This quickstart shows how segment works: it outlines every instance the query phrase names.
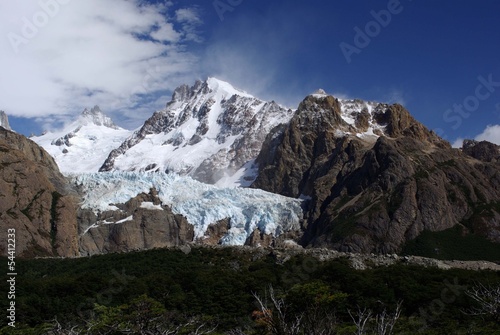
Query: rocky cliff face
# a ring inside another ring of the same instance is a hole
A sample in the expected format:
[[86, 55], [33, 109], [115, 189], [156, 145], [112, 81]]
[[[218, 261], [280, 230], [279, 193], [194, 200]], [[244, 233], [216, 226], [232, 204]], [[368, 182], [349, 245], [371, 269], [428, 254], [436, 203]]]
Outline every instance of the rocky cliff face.
[[317, 94], [306, 97], [288, 125], [275, 128], [267, 138], [257, 159], [259, 174], [253, 186], [292, 197], [309, 197], [310, 201], [302, 244], [315, 247], [326, 246], [345, 251], [390, 253], [399, 252], [406, 242], [418, 236], [424, 230], [439, 231], [462, 224], [464, 233], [474, 233], [484, 236], [493, 241], [500, 242], [500, 171], [497, 164], [473, 159], [450, 147], [449, 143], [441, 139], [418, 122], [400, 105], [364, 105], [360, 101], [354, 111], [352, 102], [340, 101], [330, 96]]
[[[54, 160], [40, 147], [30, 140], [23, 136], [0, 128], [0, 221], [4, 231], [10, 228], [16, 229], [16, 255], [22, 257], [45, 256], [76, 256], [78, 253], [76, 211], [76, 201], [65, 179], [60, 173]], [[0, 251], [2, 255], [6, 255], [6, 233], [0, 236]]]
[[182, 215], [175, 215], [168, 206], [162, 205], [155, 189], [151, 189], [149, 194], [142, 193], [131, 199], [124, 204], [116, 204], [119, 210], [95, 213], [88, 209], [80, 209], [78, 213], [80, 250], [81, 255], [90, 255], [114, 252], [123, 252], [184, 245], [193, 241], [194, 235], [194, 229]]

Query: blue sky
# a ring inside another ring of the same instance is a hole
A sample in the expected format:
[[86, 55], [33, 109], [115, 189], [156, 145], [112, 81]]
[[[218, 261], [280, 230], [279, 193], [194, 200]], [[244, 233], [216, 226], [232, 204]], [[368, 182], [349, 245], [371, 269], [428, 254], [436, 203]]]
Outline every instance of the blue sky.
[[[261, 98], [272, 100], [293, 108], [308, 94], [320, 88], [336, 96], [402, 103], [420, 121], [452, 142], [459, 138], [487, 139], [500, 143], [500, 5], [499, 1], [432, 1], [428, 0], [374, 1], [195, 0], [161, 1], [90, 0], [85, 2], [54, 0], [33, 1], [32, 7], [18, 8], [17, 1], [9, 0], [0, 4], [2, 15], [11, 18], [2, 27], [3, 41], [0, 60], [7, 73], [5, 84], [0, 86], [0, 105], [9, 115], [13, 128], [27, 134], [65, 122], [86, 108], [98, 104], [122, 126], [134, 128], [167, 102], [173, 89], [180, 84], [214, 75]], [[22, 36], [23, 18], [32, 20], [46, 8], [39, 4], [62, 1], [51, 7], [54, 13], [28, 42], [17, 45], [17, 53], [13, 53], [12, 32]]]

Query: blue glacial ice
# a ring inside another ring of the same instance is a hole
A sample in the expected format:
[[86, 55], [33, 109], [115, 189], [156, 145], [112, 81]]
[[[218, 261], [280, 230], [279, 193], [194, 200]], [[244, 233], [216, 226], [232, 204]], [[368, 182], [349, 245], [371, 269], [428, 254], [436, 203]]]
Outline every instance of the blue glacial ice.
[[107, 172], [70, 175], [72, 182], [80, 187], [84, 194], [81, 206], [96, 211], [117, 210], [113, 204], [124, 203], [142, 192], [148, 193], [151, 188], [155, 188], [163, 204], [169, 206], [175, 214], [181, 214], [185, 216], [190, 224], [194, 225], [195, 239], [203, 237], [209, 225], [226, 218], [230, 218], [230, 229], [228, 234], [222, 238], [221, 243], [225, 245], [243, 245], [250, 234], [257, 228], [262, 232], [278, 236], [283, 232], [300, 229], [300, 220], [302, 216], [301, 204], [303, 200], [290, 198], [256, 189], [242, 188], [221, 188], [196, 181], [189, 177], [174, 174], [134, 172]]

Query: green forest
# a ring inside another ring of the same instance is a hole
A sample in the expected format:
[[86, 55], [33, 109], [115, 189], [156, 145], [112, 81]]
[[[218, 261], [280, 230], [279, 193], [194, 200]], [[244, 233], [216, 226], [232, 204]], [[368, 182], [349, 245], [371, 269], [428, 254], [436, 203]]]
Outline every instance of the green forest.
[[[303, 254], [292, 256], [286, 261], [279, 259], [273, 250], [230, 248], [197, 248], [190, 249], [160, 249], [122, 254], [109, 254], [85, 258], [16, 260], [16, 328], [9, 326], [7, 318], [2, 318], [0, 334], [274, 334], [500, 334], [500, 273], [491, 271], [442, 270], [403, 264], [360, 270], [353, 269], [347, 259], [321, 261]], [[1, 292], [8, 292], [7, 276], [3, 275]], [[2, 309], [6, 312], [8, 301], [2, 298]], [[7, 258], [2, 258], [2, 263], [7, 264]]]

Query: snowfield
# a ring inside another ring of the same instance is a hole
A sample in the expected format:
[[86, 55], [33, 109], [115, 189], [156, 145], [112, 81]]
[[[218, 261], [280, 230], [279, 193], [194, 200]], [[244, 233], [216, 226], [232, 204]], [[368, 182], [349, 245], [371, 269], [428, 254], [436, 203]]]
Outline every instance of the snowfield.
[[[155, 188], [163, 204], [169, 206], [175, 214], [181, 214], [185, 216], [190, 224], [194, 226], [195, 238], [203, 238], [208, 226], [222, 219], [230, 218], [230, 231], [222, 240], [223, 245], [243, 245], [252, 232], [257, 228], [262, 232], [278, 236], [284, 232], [300, 229], [300, 221], [302, 214], [301, 204], [303, 200], [290, 198], [256, 189], [240, 188], [221, 188], [199, 182], [189, 177], [175, 174], [135, 172], [107, 172], [105, 173], [75, 174], [70, 176], [72, 182], [80, 188], [84, 194], [83, 202], [80, 207], [91, 209], [95, 211], [117, 210], [113, 204], [126, 202], [140, 193], [148, 193], [151, 188]], [[150, 203], [143, 206], [148, 207]]]

